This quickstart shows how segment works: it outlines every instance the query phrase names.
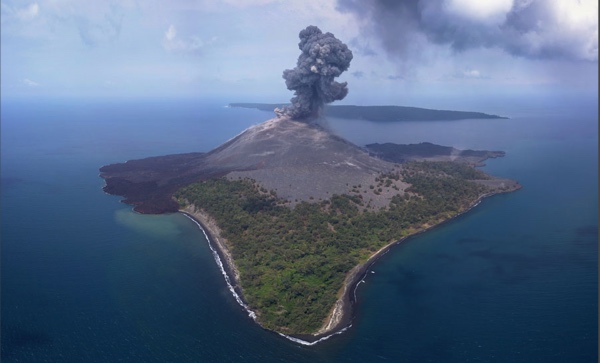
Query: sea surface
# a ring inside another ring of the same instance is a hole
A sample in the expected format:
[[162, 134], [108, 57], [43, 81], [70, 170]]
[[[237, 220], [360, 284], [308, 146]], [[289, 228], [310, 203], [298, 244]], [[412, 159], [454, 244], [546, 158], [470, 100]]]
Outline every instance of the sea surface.
[[524, 189], [488, 198], [467, 214], [402, 243], [377, 262], [358, 289], [357, 315], [350, 330], [314, 346], [302, 346], [258, 327], [232, 298], [200, 229], [183, 215], [140, 215], [101, 190], [104, 183], [98, 176], [99, 166], [150, 156], [197, 151], [208, 151], [252, 125], [272, 117], [268, 112], [223, 107], [234, 100], [35, 100], [1, 99], [1, 362], [554, 362], [597, 362], [598, 355], [598, 111], [596, 99], [565, 102], [496, 101], [482, 106], [458, 109], [501, 114], [511, 119], [425, 122], [375, 123], [353, 120], [329, 119], [329, 128], [359, 145], [376, 142], [416, 143], [426, 141], [461, 148], [505, 150], [506, 157], [486, 161], [485, 172], [519, 180]]

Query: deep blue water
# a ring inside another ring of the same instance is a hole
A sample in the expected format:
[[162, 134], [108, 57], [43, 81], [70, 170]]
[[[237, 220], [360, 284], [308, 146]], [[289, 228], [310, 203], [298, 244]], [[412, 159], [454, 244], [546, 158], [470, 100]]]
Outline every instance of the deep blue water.
[[524, 188], [518, 192], [491, 197], [469, 213], [396, 247], [374, 266], [373, 271], [360, 286], [358, 312], [351, 330], [313, 347], [303, 347], [257, 327], [231, 297], [200, 230], [182, 215], [147, 216], [135, 214], [116, 197], [103, 194], [97, 168], [105, 164], [149, 156], [192, 151], [208, 151], [249, 126], [271, 117], [266, 112], [222, 107], [231, 99], [220, 102], [181, 100], [24, 101], [2, 99], [1, 112], [1, 314], [2, 362], [109, 362], [128, 361], [167, 362], [597, 362], [598, 316], [598, 113], [596, 101], [568, 104], [497, 104], [489, 112], [511, 116], [511, 120], [478, 120], [447, 122], [376, 124], [360, 121], [330, 119], [330, 127], [355, 143], [388, 142], [408, 143], [427, 141], [464, 148], [506, 150], [507, 157], [487, 161], [486, 172], [519, 180]]

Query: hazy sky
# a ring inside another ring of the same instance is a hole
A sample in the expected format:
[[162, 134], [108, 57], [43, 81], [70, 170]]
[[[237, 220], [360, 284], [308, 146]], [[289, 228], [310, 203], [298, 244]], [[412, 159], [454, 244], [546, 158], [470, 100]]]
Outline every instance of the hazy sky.
[[316, 25], [324, 32], [331, 32], [350, 47], [354, 55], [350, 69], [337, 80], [347, 81], [350, 93], [344, 102], [362, 104], [406, 104], [420, 97], [523, 95], [550, 93], [569, 94], [598, 94], [598, 0], [424, 0], [420, 1], [310, 0], [200, 0], [129, 0], [107, 1], [45, 0], [30, 1], [1, 0], [1, 96], [64, 96], [93, 97], [104, 96], [225, 97], [233, 101], [286, 101], [293, 95], [285, 86], [281, 71], [294, 67], [299, 54], [297, 33], [309, 25]]

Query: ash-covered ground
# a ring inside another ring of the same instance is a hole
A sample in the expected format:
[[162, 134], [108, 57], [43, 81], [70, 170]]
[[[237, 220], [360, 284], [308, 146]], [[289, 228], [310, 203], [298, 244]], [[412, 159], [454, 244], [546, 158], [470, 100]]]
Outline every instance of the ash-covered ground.
[[[369, 186], [376, 185], [380, 173], [401, 172], [403, 160], [446, 160], [449, 154], [464, 156], [456, 160], [476, 164], [489, 157], [503, 156], [503, 152], [471, 151], [465, 153], [455, 149], [431, 144], [423, 145], [400, 145], [386, 144], [383, 149], [370, 145], [366, 148], [362, 148], [334, 134], [314, 122], [298, 121], [282, 116], [251, 127], [208, 153], [192, 153], [162, 156], [130, 161], [102, 167], [100, 176], [106, 180], [105, 191], [110, 194], [125, 196], [123, 202], [134, 205], [136, 211], [143, 213], [161, 213], [178, 211], [178, 206], [170, 197], [176, 190], [191, 183], [215, 177], [226, 176], [231, 179], [248, 178], [256, 180], [261, 187], [275, 191], [279, 197], [288, 200], [291, 207], [302, 201], [315, 202], [328, 199], [335, 194], [360, 194], [365, 204], [374, 209], [385, 207], [394, 195], [403, 193], [409, 185], [400, 179], [377, 193]], [[513, 181], [498, 179], [496, 183], [502, 185]]]

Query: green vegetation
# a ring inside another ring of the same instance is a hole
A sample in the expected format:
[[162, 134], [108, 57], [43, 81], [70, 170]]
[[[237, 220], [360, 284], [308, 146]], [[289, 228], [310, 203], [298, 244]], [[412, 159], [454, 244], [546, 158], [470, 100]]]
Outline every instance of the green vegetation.
[[267, 328], [290, 334], [312, 333], [322, 325], [337, 298], [347, 272], [385, 245], [415, 232], [425, 226], [437, 223], [462, 211], [473, 203], [487, 189], [471, 180], [484, 178], [485, 174], [474, 173], [472, 168], [451, 163], [412, 163], [404, 164], [401, 174], [381, 174], [377, 180], [379, 184], [385, 186], [400, 178], [413, 185], [405, 193], [394, 196], [386, 209], [373, 211], [363, 208], [363, 195], [334, 195], [328, 200], [313, 203], [301, 202], [292, 209], [272, 191], [268, 191], [249, 179], [232, 181], [222, 178], [189, 185], [174, 194], [180, 205], [194, 204], [214, 217], [220, 227], [240, 273], [245, 297], [251, 308], [258, 312], [261, 324]]
[[447, 162], [431, 162], [426, 161], [422, 162], [410, 162], [404, 165], [408, 169], [404, 175], [412, 175], [421, 174], [428, 177], [441, 177], [448, 176], [456, 179], [477, 180], [488, 180], [492, 178], [480, 170], [474, 168], [465, 164], [446, 161]]

